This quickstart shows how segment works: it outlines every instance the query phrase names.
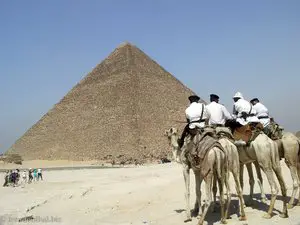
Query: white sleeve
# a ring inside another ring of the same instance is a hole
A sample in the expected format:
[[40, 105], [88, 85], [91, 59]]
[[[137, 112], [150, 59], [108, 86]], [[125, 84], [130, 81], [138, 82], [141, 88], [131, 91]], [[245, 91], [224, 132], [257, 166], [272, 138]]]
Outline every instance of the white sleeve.
[[225, 106], [222, 106], [222, 109], [224, 116], [227, 120], [232, 119], [232, 117], [230, 113], [228, 111]]
[[210, 117], [210, 113], [207, 107], [204, 105], [203, 119], [209, 119]]

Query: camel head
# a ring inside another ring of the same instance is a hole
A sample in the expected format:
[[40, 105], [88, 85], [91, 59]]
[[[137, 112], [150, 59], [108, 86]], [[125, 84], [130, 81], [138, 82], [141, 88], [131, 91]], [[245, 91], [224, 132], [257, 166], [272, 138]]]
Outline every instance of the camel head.
[[173, 128], [173, 127], [165, 131], [165, 136], [169, 137], [167, 138], [169, 139], [173, 136], [178, 136], [178, 129], [177, 128]]
[[180, 163], [180, 155], [181, 151], [178, 144], [178, 129], [176, 128], [171, 128], [165, 131], [165, 137], [166, 135], [169, 141], [170, 141], [170, 145], [172, 146], [173, 159], [177, 162]]

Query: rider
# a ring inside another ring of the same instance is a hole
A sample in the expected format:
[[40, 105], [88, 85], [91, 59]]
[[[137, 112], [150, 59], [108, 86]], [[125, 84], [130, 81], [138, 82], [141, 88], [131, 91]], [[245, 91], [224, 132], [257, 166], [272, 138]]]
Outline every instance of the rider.
[[210, 97], [210, 101], [211, 103], [206, 106], [208, 112], [210, 116], [209, 121], [209, 125], [214, 126], [212, 127], [224, 126], [226, 121], [227, 120], [231, 120], [232, 118], [231, 114], [230, 114], [226, 108], [226, 107], [221, 104], [219, 104], [219, 96], [215, 94], [211, 94]]
[[[253, 134], [252, 130], [256, 129], [256, 128], [260, 121], [259, 120], [256, 116], [256, 112], [255, 110], [250, 103], [244, 99], [242, 94], [238, 91], [233, 97], [234, 102], [233, 111], [233, 116], [235, 120], [231, 123], [236, 127], [243, 127], [245, 126], [245, 130], [243, 132], [249, 133], [250, 132], [252, 133], [250, 138], [246, 143], [244, 140], [240, 139], [235, 142], [235, 144], [242, 145], [249, 145], [252, 138]], [[249, 130], [245, 125], [250, 124]]]
[[236, 120], [241, 126], [247, 125], [249, 123], [258, 123], [260, 122], [256, 115], [256, 111], [255, 110], [249, 102], [244, 99], [242, 93], [238, 92], [233, 96], [234, 103], [233, 112], [233, 116]]
[[192, 95], [188, 97], [190, 104], [189, 106], [185, 111], [187, 122], [188, 123], [185, 127], [182, 134], [180, 140], [179, 138], [178, 143], [180, 148], [183, 146], [185, 137], [188, 135], [190, 130], [194, 130], [197, 128], [204, 128], [204, 126], [208, 124], [209, 115], [207, 111], [206, 106], [202, 103], [199, 102], [200, 98], [196, 95]]
[[250, 101], [250, 102], [255, 110], [256, 110], [257, 116], [260, 121], [261, 124], [263, 124], [264, 128], [268, 126], [270, 123], [270, 119], [268, 109], [257, 99], [259, 98], [255, 98]]
[[264, 128], [263, 130], [266, 135], [273, 139], [276, 139], [281, 138], [281, 133], [283, 129], [283, 128], [278, 125], [269, 115], [268, 109], [260, 102], [258, 98], [254, 98], [250, 101], [257, 113], [257, 116], [260, 121], [261, 125], [262, 123]]

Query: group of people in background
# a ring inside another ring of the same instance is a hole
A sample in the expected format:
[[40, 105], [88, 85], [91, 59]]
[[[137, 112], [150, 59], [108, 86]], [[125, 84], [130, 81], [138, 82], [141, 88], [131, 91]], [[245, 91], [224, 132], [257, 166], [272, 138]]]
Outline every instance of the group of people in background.
[[21, 173], [19, 169], [11, 170], [6, 171], [6, 174], [5, 174], [3, 187], [11, 186], [15, 187], [21, 185], [24, 187], [26, 183], [30, 183], [35, 182], [42, 180], [43, 180], [42, 169], [38, 168], [39, 169], [35, 168], [36, 169], [29, 168], [29, 170], [24, 169]]

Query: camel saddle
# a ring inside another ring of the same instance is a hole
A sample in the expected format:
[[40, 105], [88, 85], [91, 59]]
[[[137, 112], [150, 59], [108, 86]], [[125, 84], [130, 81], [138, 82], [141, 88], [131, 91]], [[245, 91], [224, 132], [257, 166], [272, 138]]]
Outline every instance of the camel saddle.
[[210, 172], [209, 170], [209, 166], [205, 161], [207, 154], [213, 147], [217, 147], [224, 151], [221, 145], [218, 141], [218, 139], [214, 131], [215, 130], [204, 130], [202, 134], [198, 134], [193, 137], [188, 141], [187, 146], [187, 150], [186, 154], [187, 158], [191, 165], [194, 169], [200, 170], [201, 175], [204, 177]]
[[283, 134], [283, 128], [279, 126], [276, 122], [273, 121], [272, 120], [268, 126], [263, 129], [265, 130], [263, 130], [265, 134], [273, 140], [278, 140], [282, 138]]
[[263, 129], [263, 125], [260, 123], [251, 123], [253, 124], [248, 124], [241, 127], [236, 128], [233, 133], [233, 136], [235, 140], [242, 140], [249, 144], [250, 142], [254, 141], [256, 137], [260, 134]]
[[231, 131], [228, 127], [216, 127], [215, 129], [217, 137], [220, 139], [220, 138], [224, 138], [224, 137], [226, 138], [233, 143], [235, 142], [233, 141], [235, 141]]

